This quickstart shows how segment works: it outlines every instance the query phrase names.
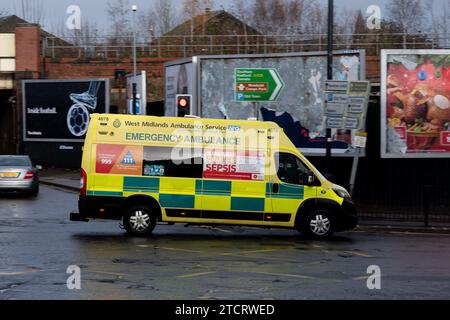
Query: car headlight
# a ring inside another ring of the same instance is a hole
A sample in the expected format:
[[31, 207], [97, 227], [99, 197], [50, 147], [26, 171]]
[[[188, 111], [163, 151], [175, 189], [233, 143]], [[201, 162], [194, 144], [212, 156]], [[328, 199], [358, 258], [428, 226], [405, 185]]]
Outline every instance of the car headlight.
[[345, 190], [339, 189], [333, 189], [334, 192], [340, 197], [346, 199], [351, 199], [351, 197], [349, 193]]

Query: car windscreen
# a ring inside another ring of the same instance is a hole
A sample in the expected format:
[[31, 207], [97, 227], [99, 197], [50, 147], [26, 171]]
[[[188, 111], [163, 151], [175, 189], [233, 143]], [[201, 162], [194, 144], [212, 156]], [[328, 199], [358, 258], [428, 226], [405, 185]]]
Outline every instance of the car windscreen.
[[0, 157], [0, 166], [3, 167], [26, 167], [31, 166], [31, 163], [29, 159], [24, 157]]

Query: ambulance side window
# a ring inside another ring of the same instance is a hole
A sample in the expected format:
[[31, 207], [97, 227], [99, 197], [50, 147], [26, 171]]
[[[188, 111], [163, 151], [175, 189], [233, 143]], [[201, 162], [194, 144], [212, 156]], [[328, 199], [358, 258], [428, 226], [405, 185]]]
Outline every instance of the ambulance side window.
[[174, 150], [173, 148], [163, 147], [144, 147], [143, 176], [152, 177], [167, 177], [190, 178], [202, 178], [203, 172], [203, 159], [199, 150]]
[[277, 173], [280, 180], [285, 183], [301, 185], [303, 182], [302, 176], [308, 173], [309, 169], [304, 165], [298, 157], [292, 154], [286, 153], [280, 153], [276, 155]]

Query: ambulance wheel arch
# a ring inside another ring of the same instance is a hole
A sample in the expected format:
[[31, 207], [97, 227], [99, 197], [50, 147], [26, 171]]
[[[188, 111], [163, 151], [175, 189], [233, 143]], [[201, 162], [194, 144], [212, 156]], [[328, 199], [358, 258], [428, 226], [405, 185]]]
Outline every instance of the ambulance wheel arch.
[[[295, 229], [303, 234], [317, 238], [327, 238], [331, 237], [335, 230], [335, 225], [338, 213], [341, 209], [339, 203], [329, 199], [319, 198], [311, 198], [304, 201], [300, 206], [297, 212], [295, 220]], [[329, 224], [325, 233], [321, 234], [322, 232], [316, 233], [311, 229], [311, 220], [315, 219], [319, 216], [322, 216], [322, 219]]]

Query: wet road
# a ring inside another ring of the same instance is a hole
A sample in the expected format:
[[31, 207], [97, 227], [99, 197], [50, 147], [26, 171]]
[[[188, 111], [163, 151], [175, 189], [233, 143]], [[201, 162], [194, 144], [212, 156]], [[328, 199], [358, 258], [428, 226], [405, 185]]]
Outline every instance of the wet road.
[[[41, 193], [37, 199], [7, 196], [0, 196], [0, 299], [381, 299], [450, 299], [450, 237], [445, 235], [352, 232], [340, 234], [331, 241], [313, 241], [305, 239], [293, 231], [229, 227], [211, 228], [175, 226], [158, 226], [153, 237], [142, 239], [126, 237], [116, 222], [101, 222], [79, 223], [68, 221], [68, 212], [76, 208], [77, 194], [42, 186]], [[81, 268], [81, 290], [70, 290], [66, 287], [67, 267], [74, 264]], [[368, 290], [367, 285], [367, 267], [377, 265], [381, 270], [381, 290]]]

